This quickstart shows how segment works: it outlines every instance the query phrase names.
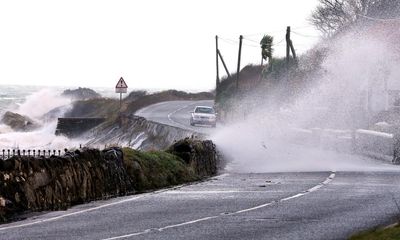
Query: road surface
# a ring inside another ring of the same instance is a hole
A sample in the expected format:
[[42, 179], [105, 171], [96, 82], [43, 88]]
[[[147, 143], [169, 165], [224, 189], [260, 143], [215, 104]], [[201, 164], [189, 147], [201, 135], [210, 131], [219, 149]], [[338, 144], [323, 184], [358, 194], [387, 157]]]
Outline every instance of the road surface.
[[[355, 232], [379, 225], [389, 224], [397, 220], [400, 213], [395, 201], [400, 201], [400, 175], [397, 167], [388, 165], [384, 170], [373, 172], [321, 172], [287, 173], [243, 173], [227, 172], [206, 181], [145, 194], [123, 197], [76, 206], [66, 211], [49, 212], [17, 222], [0, 226], [0, 239], [215, 239], [345, 239]], [[197, 102], [171, 102], [152, 106], [140, 112], [152, 120], [174, 125], [185, 125], [189, 128], [187, 111]], [[385, 164], [377, 161], [377, 165]]]
[[144, 117], [149, 120], [173, 126], [185, 129], [202, 133], [209, 134], [216, 130], [209, 126], [190, 126], [189, 122], [190, 118], [190, 112], [194, 110], [195, 106], [213, 106], [213, 101], [209, 100], [202, 101], [173, 101], [158, 103], [142, 109], [134, 114]]

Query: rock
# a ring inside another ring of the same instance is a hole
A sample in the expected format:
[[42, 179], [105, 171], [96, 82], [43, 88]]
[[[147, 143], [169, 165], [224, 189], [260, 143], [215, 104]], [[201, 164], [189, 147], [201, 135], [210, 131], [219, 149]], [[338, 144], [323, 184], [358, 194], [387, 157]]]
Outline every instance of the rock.
[[77, 100], [83, 100], [90, 99], [99, 98], [102, 96], [93, 90], [88, 88], [80, 88], [72, 90], [69, 89], [65, 90], [62, 94], [62, 96], [72, 98], [70, 99]]
[[168, 152], [177, 156], [183, 159], [187, 164], [191, 165], [194, 170], [198, 176], [203, 177], [215, 175], [220, 166], [219, 167], [220, 162], [217, 154], [216, 147], [213, 142], [208, 140], [202, 141], [187, 138], [182, 140], [178, 141], [171, 146], [167, 151]]
[[26, 116], [20, 115], [20, 114], [7, 111], [3, 116], [1, 122], [7, 125], [16, 131], [31, 131], [36, 129], [40, 127], [40, 124], [39, 124], [33, 120]]

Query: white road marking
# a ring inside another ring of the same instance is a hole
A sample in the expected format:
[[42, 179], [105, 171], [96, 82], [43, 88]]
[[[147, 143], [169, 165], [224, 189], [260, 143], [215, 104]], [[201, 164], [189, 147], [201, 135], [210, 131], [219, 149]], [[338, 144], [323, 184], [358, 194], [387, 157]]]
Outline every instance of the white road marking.
[[193, 103], [191, 104], [185, 105], [185, 106], [175, 110], [167, 115], [167, 117], [169, 121], [182, 127], [185, 129], [189, 129], [194, 131], [194, 129], [190, 127], [180, 123], [172, 119], [171, 116], [176, 113], [184, 109], [190, 107], [188, 106], [194, 105]]
[[222, 194], [227, 193], [225, 194], [236, 193], [262, 193], [275, 192], [273, 193], [279, 192], [274, 190], [269, 191], [261, 190], [252, 190], [254, 191], [248, 190], [221, 190], [209, 191], [205, 190], [203, 191], [169, 191], [165, 193], [168, 194]]
[[5, 230], [11, 229], [24, 227], [41, 223], [54, 221], [63, 218], [70, 216], [76, 215], [92, 211], [111, 206], [131, 201], [144, 197], [145, 196], [138, 196], [131, 198], [112, 203], [106, 204], [91, 208], [78, 211], [58, 216], [31, 222], [26, 223], [17, 225], [8, 226], [0, 228], [0, 231]]
[[336, 173], [332, 172], [326, 180], [319, 184], [303, 192], [278, 200], [273, 201], [260, 205], [250, 208], [244, 209], [237, 211], [229, 213], [221, 213], [217, 215], [202, 218], [176, 224], [170, 225], [164, 227], [158, 228], [147, 229], [143, 231], [139, 232], [112, 237], [103, 239], [101, 240], [109, 240], [122, 239], [145, 234], [149, 233], [153, 231], [162, 231], [168, 229], [175, 228], [188, 225], [221, 217], [239, 214], [255, 210], [262, 208], [281, 202], [283, 202], [300, 197], [305, 195], [316, 191], [331, 182], [334, 178]]
[[160, 190], [145, 194], [137, 195], [133, 197], [126, 199], [106, 204], [95, 207], [82, 210], [70, 213], [65, 214], [58, 216], [39, 220], [31, 222], [21, 224], [2, 227], [1, 226], [0, 231], [5, 230], [19, 228], [33, 225], [42, 223], [55, 221], [60, 219], [63, 218], [80, 214], [85, 213], [96, 210], [112, 206], [124, 203], [129, 202], [152, 195], [165, 192], [171, 190], [185, 186], [186, 185], [180, 185]]
[[[5, 230], [19, 228], [33, 225], [42, 223], [55, 221], [63, 218], [80, 214], [104, 208], [120, 204], [132, 201], [149, 196], [156, 194], [162, 193], [175, 190], [175, 189], [180, 188], [187, 185], [188, 184], [181, 184], [183, 185], [179, 185], [168, 188], [163, 189], [145, 194], [138, 195], [122, 200], [106, 204], [95, 207], [82, 210], [70, 213], [65, 214], [58, 216], [39, 220], [31, 222], [20, 224], [2, 227], [0, 227], [0, 231]], [[223, 173], [225, 174], [218, 175], [211, 179], [222, 178], [229, 176], [229, 173]]]
[[153, 107], [156, 107], [164, 105], [170, 104], [170, 101], [165, 101], [167, 102], [162, 102], [154, 104], [151, 105], [146, 107], [142, 108], [135, 112], [135, 115], [139, 115], [140, 116], [144, 112], [149, 111], [147, 110]]
[[180, 111], [191, 106], [195, 106], [199, 104], [197, 103], [200, 101], [196, 101], [198, 102], [191, 103], [184, 106], [180, 108], [175, 110], [167, 115], [168, 120], [173, 123], [178, 125], [179, 126], [184, 128], [185, 129], [189, 129], [189, 130], [197, 132], [197, 129], [194, 128], [190, 126], [185, 125], [172, 119], [172, 117], [171, 116]]

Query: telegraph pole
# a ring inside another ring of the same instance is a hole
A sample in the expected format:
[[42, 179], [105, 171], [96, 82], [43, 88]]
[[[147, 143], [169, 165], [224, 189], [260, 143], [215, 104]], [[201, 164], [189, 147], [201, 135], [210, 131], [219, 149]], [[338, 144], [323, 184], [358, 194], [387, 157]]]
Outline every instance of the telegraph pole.
[[240, 39], [239, 44], [239, 50], [238, 57], [237, 72], [236, 86], [236, 90], [238, 91], [239, 83], [239, 76], [240, 68], [241, 56], [241, 52], [242, 44], [243, 36], [241, 35], [240, 34], [239, 41]]
[[287, 71], [289, 70], [290, 56], [290, 33], [291, 29], [290, 26], [287, 26], [286, 35], [286, 61]]
[[222, 56], [220, 51], [218, 49], [218, 54], [223, 64], [225, 70], [229, 78], [230, 76], [231, 78], [231, 76], [228, 70], [224, 60]]
[[290, 46], [293, 58], [295, 61], [297, 59], [294, 47], [291, 38], [290, 41]]
[[216, 42], [216, 92], [219, 86], [220, 81], [219, 74], [219, 63], [218, 59], [219, 55], [218, 42], [218, 37], [216, 34], [215, 38]]

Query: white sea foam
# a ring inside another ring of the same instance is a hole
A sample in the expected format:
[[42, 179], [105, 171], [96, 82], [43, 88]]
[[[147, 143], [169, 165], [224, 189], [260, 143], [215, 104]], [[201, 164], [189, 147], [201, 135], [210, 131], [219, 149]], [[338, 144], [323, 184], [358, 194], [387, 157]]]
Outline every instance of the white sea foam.
[[[68, 105], [72, 102], [69, 99], [61, 97], [59, 91], [55, 91], [52, 89], [43, 89], [27, 96], [25, 101], [21, 103], [17, 109], [7, 109], [32, 118], [41, 124], [42, 128], [29, 132], [22, 132], [14, 131], [9, 127], [4, 124], [0, 125], [0, 149], [8, 149], [12, 148], [27, 149], [35, 148], [40, 149], [60, 149], [72, 147], [78, 147], [81, 142], [78, 140], [71, 140], [63, 136], [56, 136], [55, 133], [57, 123], [56, 118], [49, 122], [40, 120], [42, 116], [52, 110], [59, 107]], [[64, 112], [60, 111], [58, 117], [62, 117], [63, 113]]]
[[22, 103], [17, 110], [17, 113], [28, 116], [32, 118], [38, 118], [42, 116], [55, 108], [67, 105], [71, 103], [70, 99], [62, 97], [59, 92], [51, 89], [43, 89], [37, 92], [36, 92], [31, 95], [27, 96], [25, 102]]

